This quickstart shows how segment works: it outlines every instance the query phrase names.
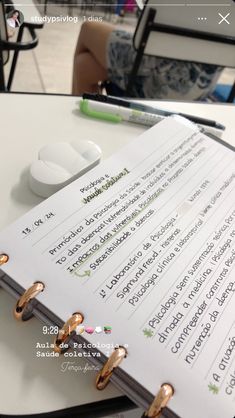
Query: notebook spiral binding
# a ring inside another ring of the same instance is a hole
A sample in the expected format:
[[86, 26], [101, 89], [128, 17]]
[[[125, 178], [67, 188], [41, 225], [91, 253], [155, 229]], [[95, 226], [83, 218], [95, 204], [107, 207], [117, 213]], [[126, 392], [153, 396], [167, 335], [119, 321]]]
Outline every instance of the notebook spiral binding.
[[142, 418], [159, 418], [163, 410], [167, 405], [174, 393], [174, 390], [172, 385], [168, 383], [166, 383], [162, 385], [152, 403], [149, 408], [142, 416]]
[[119, 366], [119, 365], [122, 361], [127, 355], [127, 351], [124, 347], [120, 346], [116, 348], [115, 349], [106, 362], [99, 373], [98, 374], [96, 380], [96, 387], [98, 390], [102, 390], [107, 386], [115, 368]]
[[[123, 359], [127, 357], [127, 351], [124, 347], [120, 346], [115, 349], [106, 362], [101, 370], [98, 374], [96, 380], [96, 389], [102, 390], [106, 387], [109, 382], [115, 368], [119, 366]], [[168, 383], [164, 383], [161, 387], [149, 408], [142, 416], [141, 418], [159, 418], [161, 414], [164, 407], [166, 407], [169, 401], [174, 394], [174, 390], [172, 385]]]
[[69, 347], [67, 343], [68, 343], [68, 340], [72, 337], [72, 333], [76, 330], [76, 327], [82, 323], [84, 319], [84, 318], [83, 314], [77, 312], [73, 314], [59, 331], [54, 341], [54, 351], [60, 354], [65, 352], [67, 351]]
[[[38, 294], [44, 290], [45, 286], [42, 282], [38, 281], [37, 281], [29, 288], [28, 288], [18, 300], [15, 306], [13, 313], [14, 313], [14, 317], [18, 320], [26, 321], [32, 317], [33, 315], [33, 305], [32, 303], [34, 299]], [[0, 266], [7, 263], [9, 260], [9, 256], [6, 254], [0, 254]]]
[[14, 317], [18, 320], [26, 321], [30, 319], [33, 315], [33, 305], [31, 305], [31, 303], [36, 296], [44, 290], [45, 286], [42, 282], [38, 281], [36, 281], [32, 286], [28, 288], [18, 300], [15, 306], [14, 311]]
[[[45, 286], [42, 282], [38, 281], [28, 288], [18, 300], [15, 306], [14, 313], [14, 317], [18, 320], [26, 321], [32, 317], [33, 308], [31, 303], [37, 295], [45, 289]], [[126, 348], [119, 346], [112, 353], [96, 377], [96, 387], [98, 390], [102, 390], [107, 386], [114, 371], [128, 354]], [[167, 405], [174, 393], [174, 389], [172, 385], [168, 383], [164, 383], [159, 390], [151, 405], [141, 418], [159, 418], [163, 410]], [[62, 346], [71, 338], [71, 334], [75, 331], [77, 326], [83, 322], [84, 318], [83, 313], [75, 312], [59, 331], [54, 341], [54, 351], [60, 353], [60, 354], [68, 350]], [[0, 254], [0, 266], [7, 263], [10, 257], [6, 254]]]
[[0, 266], [8, 262], [9, 258], [10, 257], [6, 254], [0, 254]]

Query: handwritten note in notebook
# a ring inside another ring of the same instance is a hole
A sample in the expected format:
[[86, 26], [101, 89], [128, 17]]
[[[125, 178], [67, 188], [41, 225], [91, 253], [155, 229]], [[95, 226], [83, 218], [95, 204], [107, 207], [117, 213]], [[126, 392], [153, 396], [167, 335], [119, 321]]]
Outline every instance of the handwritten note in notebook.
[[[81, 311], [88, 323], [112, 325], [112, 344], [128, 344], [128, 355], [121, 365], [123, 385], [128, 376], [132, 383], [128, 394], [142, 405], [146, 404], [150, 394], [155, 395], [162, 383], [169, 382], [175, 387], [175, 393], [168, 407], [181, 418], [233, 418], [235, 410], [235, 324], [234, 303], [235, 281], [234, 271], [235, 261], [235, 155], [233, 150], [199, 132], [196, 126], [169, 117], [145, 133], [84, 177], [76, 181], [35, 208], [0, 234], [0, 251], [9, 254], [10, 259], [3, 269], [13, 281], [27, 289], [35, 280], [42, 280], [47, 288], [37, 298], [45, 307], [64, 321], [74, 312]], [[95, 334], [85, 336], [88, 341], [102, 345], [110, 341], [110, 335]]]

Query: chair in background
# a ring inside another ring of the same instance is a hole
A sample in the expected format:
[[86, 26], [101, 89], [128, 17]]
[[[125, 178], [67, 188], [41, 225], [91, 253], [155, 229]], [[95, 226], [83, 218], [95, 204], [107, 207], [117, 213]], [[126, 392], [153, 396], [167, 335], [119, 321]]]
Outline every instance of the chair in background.
[[115, 0], [109, 0], [109, 2], [108, 3], [104, 5], [105, 9], [105, 15], [110, 21], [111, 16], [114, 14], [116, 6], [117, 1]]
[[232, 87], [226, 84], [219, 84], [217, 85], [215, 90], [213, 93], [213, 98], [217, 101], [225, 102], [230, 103], [234, 102], [235, 104], [235, 81]]
[[[28, 50], [32, 49], [36, 47], [38, 43], [38, 39], [35, 30], [43, 27], [43, 24], [37, 23], [24, 22], [19, 28], [16, 42], [12, 42], [8, 40], [7, 28], [5, 12], [5, 7], [4, 0], [0, 0], [0, 91], [10, 91], [16, 67], [19, 52]], [[10, 51], [14, 51], [13, 58], [11, 64], [9, 75], [7, 82], [5, 80], [4, 69], [4, 65], [9, 61], [9, 55]], [[31, 38], [30, 42], [22, 42], [23, 34], [26, 28], [30, 34]]]
[[74, 6], [75, 0], [39, 0], [39, 1], [44, 7], [44, 15], [47, 15], [48, 7], [48, 3], [57, 4], [58, 4], [58, 6], [66, 7], [67, 8], [67, 12], [69, 16], [72, 16], [72, 12], [71, 12]]
[[96, 1], [94, 0], [81, 0], [78, 2], [80, 7], [82, 11], [86, 13], [88, 10], [92, 10], [93, 11], [96, 5]]
[[[235, 25], [218, 25], [217, 11], [213, 8], [207, 9], [211, 19], [207, 25], [200, 25], [196, 19], [192, 20], [192, 8], [188, 7], [179, 7], [171, 0], [172, 7], [159, 7], [160, 0], [147, 0], [143, 9], [137, 25], [133, 40], [133, 44], [137, 53], [132, 70], [129, 76], [129, 80], [127, 88], [123, 95], [130, 97], [132, 96], [132, 90], [143, 56], [146, 55], [159, 57], [176, 60], [216, 65], [220, 67], [228, 67], [235, 68]], [[233, 101], [235, 90], [234, 85], [229, 96], [228, 101]], [[235, 5], [231, 2], [231, 6], [235, 10]], [[205, 15], [206, 8], [202, 7]], [[193, 13], [197, 16], [196, 8]]]
[[115, 8], [116, 0], [110, 0], [106, 2], [107, 1], [101, 0], [79, 0], [79, 5], [82, 11], [86, 13], [89, 9], [90, 10], [93, 12], [99, 12], [99, 10], [105, 12], [105, 16], [111, 16], [114, 12]]
[[7, 41], [7, 32], [5, 15], [3, 5], [4, 4], [0, 3], [0, 91], [5, 89], [5, 85], [4, 76], [3, 66], [8, 62], [9, 58], [9, 50], [6, 50], [2, 49], [2, 42]]

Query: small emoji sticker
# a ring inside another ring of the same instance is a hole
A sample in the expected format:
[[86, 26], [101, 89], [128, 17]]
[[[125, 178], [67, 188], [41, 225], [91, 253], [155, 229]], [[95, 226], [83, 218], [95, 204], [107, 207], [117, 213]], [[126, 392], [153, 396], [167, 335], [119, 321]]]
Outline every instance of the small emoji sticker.
[[86, 327], [85, 330], [85, 332], [89, 334], [93, 334], [94, 332], [94, 328], [92, 327]]
[[110, 334], [112, 330], [112, 327], [110, 326], [104, 326], [104, 330], [105, 334]]
[[101, 326], [96, 326], [95, 331], [95, 333], [99, 334], [102, 333], [103, 330]]
[[82, 325], [78, 325], [76, 328], [76, 334], [79, 335], [83, 334], [85, 330], [85, 327]]

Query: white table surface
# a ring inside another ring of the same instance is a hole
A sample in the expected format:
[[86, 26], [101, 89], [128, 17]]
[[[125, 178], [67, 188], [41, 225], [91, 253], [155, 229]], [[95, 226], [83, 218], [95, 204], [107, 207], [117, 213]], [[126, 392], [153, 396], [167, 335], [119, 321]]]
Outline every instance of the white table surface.
[[[1, 93], [0, 98], [0, 205], [0, 230], [42, 200], [31, 192], [28, 186], [28, 168], [32, 161], [36, 159], [38, 150], [46, 144], [58, 141], [68, 141], [76, 139], [88, 139], [94, 141], [101, 147], [104, 159], [143, 132], [145, 128], [141, 126], [124, 123], [115, 125], [110, 123], [89, 119], [78, 112], [77, 97], [11, 94]], [[0, 374], [1, 378], [0, 403], [0, 414], [24, 414], [37, 413], [55, 410], [92, 402], [121, 395], [111, 383], [104, 393], [97, 391], [94, 387], [94, 372], [83, 373], [79, 372], [61, 372], [61, 364], [64, 359], [46, 359], [35, 358], [35, 346], [38, 341], [48, 341], [48, 337], [42, 336], [42, 324], [34, 318], [28, 322], [20, 324], [13, 319], [12, 312], [14, 301], [5, 291], [0, 290]], [[222, 138], [235, 146], [235, 105], [225, 105], [163, 102], [159, 103], [155, 102], [160, 108], [190, 113], [200, 116], [214, 119], [227, 126]], [[80, 360], [78, 364], [84, 365], [86, 361]]]

